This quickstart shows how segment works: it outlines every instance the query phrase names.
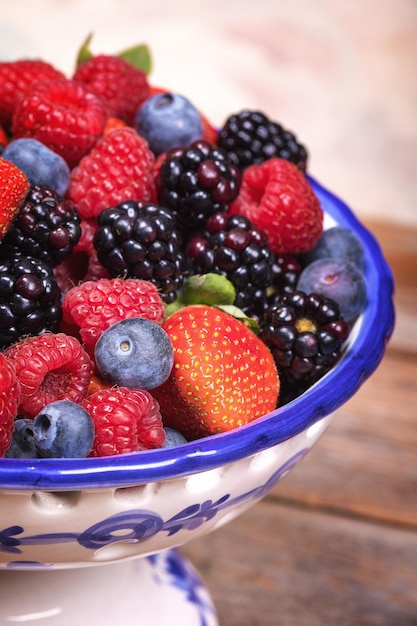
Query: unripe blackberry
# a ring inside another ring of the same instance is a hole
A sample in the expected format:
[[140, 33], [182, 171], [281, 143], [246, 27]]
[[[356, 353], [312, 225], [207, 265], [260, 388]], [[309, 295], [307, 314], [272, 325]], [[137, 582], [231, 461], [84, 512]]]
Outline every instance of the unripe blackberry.
[[177, 290], [181, 287], [184, 279], [185, 261], [181, 247], [182, 241], [176, 226], [176, 219], [168, 210], [153, 203], [130, 201], [125, 201], [114, 207], [110, 207], [101, 212], [97, 218], [98, 228], [94, 235], [94, 246], [97, 251], [98, 260], [108, 271], [111, 277], [136, 278], [150, 281], [157, 287], [164, 302], [169, 303], [175, 299]]
[[226, 153], [222, 149], [215, 147], [202, 139], [193, 143], [187, 148], [174, 149], [168, 152], [158, 172], [156, 179], [156, 187], [159, 203], [168, 208], [176, 215], [179, 228], [185, 232], [202, 226], [210, 216], [225, 209], [237, 196], [239, 189], [241, 178], [238, 168], [230, 162]]
[[204, 274], [212, 272], [226, 276], [234, 286], [236, 291], [235, 304], [249, 315], [261, 315], [266, 305], [267, 291], [272, 279], [272, 266], [274, 257], [272, 252], [268, 246], [266, 234], [251, 223], [246, 217], [239, 215], [230, 216], [226, 211], [212, 215], [207, 221], [204, 230], [189, 241], [186, 250], [186, 256], [191, 265], [190, 271], [196, 274]]
[[54, 267], [69, 256], [80, 238], [81, 234], [81, 220], [75, 205], [70, 200], [65, 200], [49, 187], [37, 185], [33, 185], [30, 190], [13, 223], [2, 240], [0, 247], [0, 257], [5, 259], [14, 257], [19, 254], [38, 258], [52, 267]]
[[53, 276], [52, 270], [47, 264], [40, 260], [32, 257], [19, 256], [13, 259], [0, 260], [0, 349], [3, 349], [27, 335], [40, 335], [47, 331], [57, 332], [62, 312], [59, 288]]
[[242, 170], [255, 163], [261, 163], [268, 159], [276, 157], [285, 159], [297, 165], [301, 171], [306, 172], [308, 155], [305, 147], [299, 143], [293, 133], [285, 129], [278, 123], [270, 120], [266, 115], [258, 111], [244, 110], [239, 113], [231, 115], [227, 120], [219, 132], [217, 144], [227, 152], [231, 161]]

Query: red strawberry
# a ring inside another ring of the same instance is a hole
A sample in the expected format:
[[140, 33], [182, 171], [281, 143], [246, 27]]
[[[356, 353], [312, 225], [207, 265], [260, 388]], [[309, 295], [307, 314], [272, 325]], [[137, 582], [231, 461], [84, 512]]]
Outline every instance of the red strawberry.
[[91, 416], [95, 427], [95, 440], [89, 456], [98, 457], [107, 456], [149, 449], [160, 448], [166, 439], [158, 403], [147, 390], [132, 390], [124, 387], [100, 389], [90, 395], [81, 403]]
[[149, 87], [146, 74], [143, 70], [138, 69], [121, 57], [101, 54], [93, 57], [79, 65], [73, 77], [74, 79], [87, 85], [101, 96], [108, 106], [109, 115], [120, 119], [133, 126], [135, 113], [139, 107], [149, 96]]
[[174, 365], [169, 380], [151, 392], [159, 402], [164, 424], [178, 430], [189, 440], [230, 430], [247, 423], [271, 411], [276, 407], [279, 389], [279, 379], [271, 353], [255, 333], [240, 321], [217, 308], [204, 305], [191, 305], [181, 309], [167, 318], [163, 325], [174, 346]]
[[6, 349], [4, 355], [14, 366], [21, 391], [19, 412], [22, 416], [31, 418], [35, 417], [44, 406], [56, 400], [67, 399], [77, 403], [81, 402], [87, 393], [94, 366], [92, 361], [77, 339], [62, 333], [46, 333], [40, 336], [32, 336], [22, 340]]
[[12, 120], [17, 104], [33, 83], [41, 81], [45, 81], [61, 79], [65, 78], [64, 74], [45, 61], [34, 59], [24, 59], [15, 61], [0, 63], [0, 123], [6, 130], [10, 130], [12, 125]]
[[101, 333], [113, 324], [123, 319], [135, 317], [144, 317], [161, 325], [165, 314], [165, 307], [156, 287], [151, 282], [137, 279], [103, 278], [96, 281], [87, 281], [70, 289], [64, 296], [62, 304], [63, 315], [62, 328], [79, 335], [88, 352], [92, 354], [96, 343]]
[[150, 201], [154, 184], [153, 172], [154, 156], [150, 150], [146, 141], [136, 133], [134, 129], [127, 127], [114, 130], [104, 135], [89, 154], [83, 158], [79, 165], [71, 173], [69, 188], [67, 195], [76, 205], [81, 216], [85, 218], [94, 218], [104, 209], [126, 200], [138, 200]]
[[11, 223], [14, 219], [30, 188], [30, 184], [25, 174], [16, 166], [12, 163], [0, 157], [0, 241], [8, 229]]
[[13, 121], [13, 133], [15, 138], [24, 137], [30, 137], [38, 140], [65, 159], [70, 167], [74, 167], [92, 148], [102, 134], [108, 117], [106, 105], [101, 98], [84, 84], [69, 80], [54, 80], [35, 83], [31, 86], [17, 106]]
[[14, 365], [0, 352], [0, 457], [4, 456], [10, 444], [12, 433], [14, 420], [16, 416], [18, 407], [20, 403], [20, 384], [16, 376]]
[[244, 170], [240, 191], [236, 200], [230, 204], [230, 214], [242, 214], [267, 233], [271, 249], [277, 254], [289, 253], [293, 254], [306, 252], [313, 247], [321, 235], [323, 228], [323, 212], [318, 199], [305, 175], [293, 164], [284, 159], [272, 158], [261, 164], [252, 165]]

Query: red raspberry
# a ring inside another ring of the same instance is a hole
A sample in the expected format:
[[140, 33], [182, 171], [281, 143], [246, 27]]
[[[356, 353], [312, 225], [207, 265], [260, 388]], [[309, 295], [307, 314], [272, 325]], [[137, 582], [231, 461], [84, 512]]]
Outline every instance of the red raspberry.
[[89, 456], [107, 456], [163, 447], [165, 437], [159, 405], [149, 392], [144, 390], [134, 390], [123, 387], [118, 387], [99, 390], [87, 397], [81, 404], [89, 413], [94, 421], [95, 429], [95, 440]]
[[305, 175], [293, 164], [281, 158], [272, 158], [263, 163], [250, 166], [244, 171], [240, 190], [237, 199], [230, 204], [229, 214], [243, 214], [254, 224], [267, 233], [271, 249], [277, 254], [289, 253], [293, 254], [306, 252], [314, 246], [323, 231], [323, 212], [318, 199]]
[[102, 134], [107, 120], [107, 109], [105, 103], [97, 94], [81, 83], [69, 80], [56, 80], [35, 83], [26, 93], [23, 98], [17, 106], [13, 122], [14, 138], [25, 137], [35, 138], [64, 158], [70, 167], [74, 167], [92, 148]]
[[126, 279], [116, 278], [111, 279], [103, 278], [96, 281], [87, 281], [70, 289], [64, 296], [62, 304], [63, 316], [62, 320], [63, 328], [68, 328], [71, 334], [79, 335], [87, 351], [92, 355], [96, 343], [102, 332], [115, 323], [124, 319], [135, 317], [144, 317], [159, 324], [163, 322], [165, 311], [164, 304], [154, 284], [148, 281], [131, 278]]
[[76, 205], [81, 216], [85, 218], [92, 218], [97, 216], [102, 210], [126, 200], [138, 200], [150, 201], [154, 185], [153, 174], [154, 156], [145, 140], [137, 134], [134, 129], [127, 127], [114, 130], [103, 136], [92, 150], [71, 173], [69, 188], [67, 195]]
[[0, 457], [3, 457], [10, 445], [14, 419], [15, 419], [20, 401], [20, 384], [16, 376], [14, 365], [0, 352]]
[[68, 399], [79, 404], [87, 394], [90, 381], [94, 367], [92, 360], [76, 338], [67, 335], [63, 333], [46, 333], [40, 336], [32, 336], [9, 347], [4, 353], [14, 366], [21, 390], [19, 412], [23, 417], [32, 418], [36, 416], [45, 405], [57, 400]]
[[16, 61], [0, 63], [0, 123], [6, 130], [11, 131], [12, 120], [17, 104], [30, 87], [34, 82], [65, 79], [65, 75], [50, 64], [41, 60], [24, 59]]
[[117, 117], [133, 127], [135, 114], [140, 105], [149, 97], [149, 86], [145, 71], [135, 68], [132, 64], [120, 57], [107, 55], [97, 55], [79, 65], [72, 79], [82, 82], [98, 93], [107, 104], [110, 117]]
[[95, 281], [101, 278], [110, 278], [109, 273], [98, 260], [96, 251], [93, 242], [94, 233], [98, 226], [96, 220], [91, 220], [81, 219], [81, 238], [73, 249], [71, 255], [59, 264], [53, 268], [54, 277], [57, 282], [62, 294], [66, 293], [73, 287], [83, 282], [91, 280]]

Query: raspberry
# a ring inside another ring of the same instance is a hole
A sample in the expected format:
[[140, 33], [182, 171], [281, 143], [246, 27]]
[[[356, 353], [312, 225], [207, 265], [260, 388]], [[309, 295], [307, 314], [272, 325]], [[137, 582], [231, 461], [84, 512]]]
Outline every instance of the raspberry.
[[149, 97], [150, 90], [145, 71], [136, 68], [123, 58], [109, 55], [97, 55], [79, 65], [74, 74], [73, 79], [87, 85], [101, 96], [107, 105], [110, 116], [119, 118], [133, 127], [135, 113], [142, 103]]
[[50, 267], [42, 261], [31, 257], [18, 256], [7, 260], [0, 260], [0, 348], [4, 348], [27, 335], [39, 335], [47, 331], [57, 331], [61, 317], [62, 310], [60, 298], [61, 294]]
[[299, 290], [289, 293], [283, 294], [265, 311], [261, 326], [261, 338], [271, 351], [278, 369], [281, 383], [280, 400], [282, 404], [299, 395], [332, 368], [341, 356], [343, 344], [349, 334], [349, 326], [342, 318], [338, 304], [331, 299], [315, 293], [307, 294]]
[[304, 146], [297, 141], [293, 133], [285, 129], [279, 124], [269, 119], [266, 115], [258, 111], [244, 110], [239, 113], [231, 115], [220, 130], [218, 135], [217, 144], [228, 152], [230, 160], [243, 170], [250, 165], [263, 162], [268, 159], [275, 157], [283, 158], [297, 165], [300, 170], [305, 172], [307, 165], [307, 152]]
[[235, 304], [249, 315], [261, 314], [266, 306], [267, 290], [272, 280], [272, 267], [274, 256], [267, 244], [267, 237], [265, 233], [252, 224], [246, 217], [238, 215], [230, 216], [226, 211], [212, 215], [206, 222], [205, 229], [195, 237], [191, 239], [186, 249], [186, 254], [191, 263], [194, 274], [203, 274], [213, 272], [226, 276], [234, 286], [236, 291]]
[[95, 427], [95, 440], [89, 456], [107, 456], [163, 447], [165, 435], [158, 403], [147, 390], [132, 390], [125, 387], [117, 387], [100, 390], [87, 397], [81, 404], [86, 409], [93, 419]]
[[268, 160], [263, 163], [250, 166], [244, 172], [239, 194], [235, 201], [230, 205], [230, 213], [244, 215], [268, 234], [269, 245], [275, 254], [289, 253], [293, 254], [307, 252], [315, 245], [323, 231], [323, 209], [308, 180], [295, 165], [284, 159], [274, 158]]
[[226, 154], [222, 149], [214, 147], [206, 141], [199, 140], [193, 143], [189, 147], [170, 150], [166, 153], [166, 157], [159, 165], [156, 174], [156, 189], [158, 199], [161, 205], [167, 207], [177, 216], [179, 228], [184, 231], [202, 226], [207, 218], [216, 212], [225, 210], [236, 197], [238, 193], [241, 177], [238, 168], [230, 163]]
[[108, 117], [106, 106], [102, 99], [85, 85], [81, 83], [69, 80], [55, 80], [35, 83], [31, 86], [17, 106], [13, 122], [13, 133], [15, 138], [22, 137], [33, 137], [64, 158], [72, 169], [92, 148], [102, 134]]
[[18, 407], [20, 403], [20, 384], [16, 376], [14, 365], [0, 352], [0, 457], [4, 456], [11, 443], [14, 420], [16, 416]]
[[9, 258], [21, 254], [38, 258], [53, 267], [69, 256], [81, 236], [80, 219], [77, 209], [71, 201], [65, 200], [47, 186], [34, 185], [30, 189], [14, 221], [2, 241], [0, 247], [0, 257]]
[[71, 173], [68, 196], [76, 205], [81, 216], [85, 218], [97, 217], [101, 211], [108, 207], [113, 206], [125, 200], [150, 200], [154, 184], [153, 177], [154, 155], [150, 150], [146, 141], [132, 129], [127, 127], [114, 130], [102, 137], [90, 154], [85, 157]]
[[175, 299], [178, 289], [182, 286], [185, 268], [185, 260], [181, 248], [181, 238], [176, 226], [176, 220], [168, 210], [152, 203], [128, 201], [103, 211], [97, 218], [99, 227], [94, 236], [94, 243], [99, 260], [112, 276], [128, 277], [151, 281], [158, 289], [161, 296], [165, 303], [170, 303]]
[[87, 351], [92, 354], [96, 343], [102, 332], [115, 323], [124, 319], [135, 317], [144, 317], [161, 325], [165, 314], [164, 304], [155, 286], [150, 282], [141, 280], [116, 278], [112, 279], [103, 278], [96, 281], [87, 281], [70, 289], [65, 295], [62, 302], [63, 312], [63, 327], [71, 330], [71, 334], [78, 333]]
[[41, 81], [58, 80], [65, 79], [64, 74], [45, 61], [34, 59], [23, 59], [18, 61], [6, 62], [0, 62], [0, 123], [6, 131], [11, 131], [13, 116], [18, 103], [33, 83]]
[[86, 395], [94, 367], [92, 360], [76, 338], [62, 333], [47, 333], [37, 337], [29, 337], [7, 348], [4, 354], [14, 365], [21, 389], [19, 412], [23, 417], [34, 417], [48, 404], [57, 400], [66, 399], [71, 400], [76, 403], [80, 403]]

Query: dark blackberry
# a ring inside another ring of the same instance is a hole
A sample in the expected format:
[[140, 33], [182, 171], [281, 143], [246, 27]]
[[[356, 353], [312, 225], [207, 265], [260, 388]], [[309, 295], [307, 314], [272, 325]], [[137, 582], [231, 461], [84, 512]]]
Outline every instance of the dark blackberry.
[[270, 289], [268, 291], [268, 306], [273, 306], [282, 294], [293, 292], [296, 288], [298, 280], [303, 268], [303, 265], [297, 257], [291, 254], [274, 255], [275, 257], [272, 266], [272, 277]]
[[203, 274], [212, 272], [226, 276], [234, 285], [236, 292], [235, 304], [249, 315], [259, 316], [266, 306], [267, 289], [272, 279], [272, 265], [274, 256], [268, 245], [268, 241], [266, 233], [255, 226], [245, 217], [237, 214], [232, 216], [225, 212], [215, 214], [208, 219], [203, 231], [190, 240], [186, 249], [186, 255], [191, 264], [193, 274]]
[[306, 148], [298, 142], [294, 134], [290, 131], [285, 129], [278, 123], [270, 120], [266, 115], [258, 111], [245, 110], [232, 115], [228, 118], [219, 132], [217, 142], [218, 146], [222, 148], [228, 153], [230, 160], [242, 170], [252, 164], [259, 164], [270, 158], [277, 157], [285, 159], [297, 165], [300, 170], [305, 173], [307, 169], [308, 154]]
[[54, 267], [71, 254], [73, 248], [79, 240], [81, 235], [81, 219], [75, 206], [70, 200], [65, 200], [49, 187], [37, 185], [33, 185], [30, 189], [27, 196], [14, 221], [1, 242], [0, 251], [1, 258], [12, 258], [18, 254], [35, 257]]
[[175, 217], [166, 209], [153, 203], [130, 201], [125, 201], [114, 207], [108, 208], [101, 212], [97, 218], [98, 228], [94, 235], [94, 244], [99, 262], [106, 268], [112, 277], [135, 278], [151, 281], [159, 289], [161, 297], [167, 305], [176, 298], [176, 292], [183, 284], [185, 268], [184, 254], [181, 250], [182, 240], [176, 225]]
[[237, 167], [230, 162], [226, 152], [202, 140], [193, 143], [187, 148], [174, 149], [168, 152], [160, 168], [156, 178], [156, 187], [158, 200], [160, 204], [170, 209], [176, 215], [179, 228], [183, 231], [188, 231], [202, 226], [207, 219], [213, 214], [224, 210], [237, 196], [241, 180], [241, 175]]
[[298, 290], [291, 293], [281, 295], [274, 304], [265, 311], [261, 325], [261, 337], [272, 353], [279, 372], [281, 382], [280, 405], [299, 395], [332, 368], [341, 356], [343, 344], [349, 333], [349, 326], [341, 317], [338, 304], [330, 299], [315, 293], [307, 294]]
[[28, 335], [40, 335], [47, 331], [57, 332], [62, 312], [59, 288], [54, 278], [52, 270], [47, 264], [40, 260], [32, 257], [19, 256], [12, 259], [0, 260], [0, 349], [4, 349], [9, 345]]

